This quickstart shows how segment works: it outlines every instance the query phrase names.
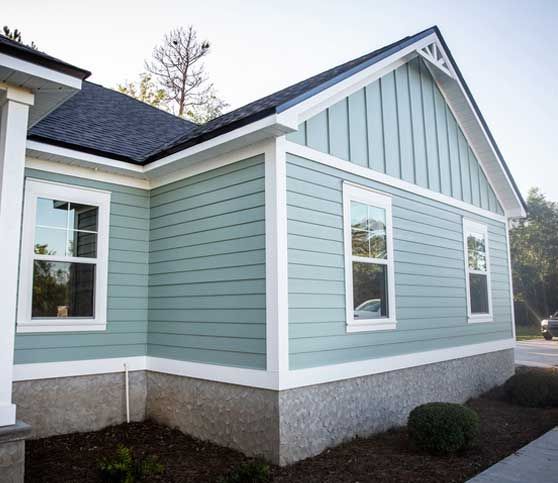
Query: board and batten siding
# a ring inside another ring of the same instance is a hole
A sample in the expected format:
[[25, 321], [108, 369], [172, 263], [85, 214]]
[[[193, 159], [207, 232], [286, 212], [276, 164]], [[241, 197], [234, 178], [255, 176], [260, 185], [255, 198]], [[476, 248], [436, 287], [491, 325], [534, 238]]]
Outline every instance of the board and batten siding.
[[79, 332], [17, 333], [15, 341], [15, 364], [137, 356], [145, 355], [147, 337], [149, 202], [149, 192], [145, 190], [30, 169], [25, 170], [26, 177], [62, 183], [74, 186], [92, 188], [111, 192], [109, 239], [107, 326], [105, 331]]
[[[290, 370], [425, 351], [504, 339], [512, 337], [512, 323], [505, 223], [470, 213], [440, 202], [338, 170], [288, 153], [287, 159], [288, 272], [289, 282], [289, 348]], [[344, 180], [383, 192], [392, 197], [397, 326], [394, 330], [351, 333], [346, 332], [342, 203], [342, 185]], [[494, 322], [469, 324], [467, 316], [462, 217], [486, 224], [488, 229]]]
[[434, 191], [444, 194], [496, 213], [504, 213], [476, 158], [449, 107], [422, 59], [415, 58], [304, 122], [297, 131], [286, 136], [289, 140], [375, 170]]
[[266, 369], [265, 225], [265, 187], [264, 159], [261, 155], [194, 176], [153, 190], [151, 196], [149, 300], [148, 355], [179, 360], [261, 369]]

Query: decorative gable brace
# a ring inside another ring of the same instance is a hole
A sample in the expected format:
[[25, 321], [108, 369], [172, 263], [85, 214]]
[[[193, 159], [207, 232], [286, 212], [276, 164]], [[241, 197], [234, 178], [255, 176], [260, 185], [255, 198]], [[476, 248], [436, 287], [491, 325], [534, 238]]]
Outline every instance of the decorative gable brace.
[[451, 65], [451, 62], [447, 58], [443, 50], [436, 41], [435, 41], [421, 48], [417, 49], [417, 53], [434, 66], [450, 77], [455, 78], [455, 74]]

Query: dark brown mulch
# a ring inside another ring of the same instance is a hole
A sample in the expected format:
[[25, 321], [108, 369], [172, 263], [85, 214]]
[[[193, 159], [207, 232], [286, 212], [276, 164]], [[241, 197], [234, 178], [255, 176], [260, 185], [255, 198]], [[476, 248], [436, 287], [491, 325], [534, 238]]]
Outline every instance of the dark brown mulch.
[[[472, 400], [468, 404], [478, 412], [481, 419], [481, 433], [478, 446], [460, 455], [449, 457], [435, 457], [415, 451], [410, 444], [405, 429], [398, 429], [364, 439], [357, 439], [285, 468], [272, 467], [273, 482], [291, 483], [398, 482], [463, 482], [510, 454], [558, 424], [558, 408], [546, 409], [534, 409], [515, 406], [493, 398], [498, 396], [497, 392], [487, 397]], [[96, 432], [58, 436], [27, 442], [26, 482], [100, 482], [97, 467], [99, 459], [113, 454], [118, 442], [128, 446], [139, 456], [156, 455], [165, 466], [164, 475], [149, 481], [211, 483], [248, 459], [238, 452], [194, 439], [179, 432], [151, 422], [115, 426]]]

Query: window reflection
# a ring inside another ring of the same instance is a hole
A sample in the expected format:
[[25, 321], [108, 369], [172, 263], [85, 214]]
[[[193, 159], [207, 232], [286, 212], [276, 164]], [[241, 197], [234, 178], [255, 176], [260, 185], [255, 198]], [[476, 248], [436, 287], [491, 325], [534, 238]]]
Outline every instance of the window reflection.
[[50, 318], [55, 317], [94, 317], [94, 297], [93, 292], [95, 273], [95, 265], [78, 263], [62, 262], [54, 262], [43, 260], [34, 260], [33, 281], [32, 317]]
[[387, 266], [385, 265], [361, 262], [353, 262], [353, 296], [354, 318], [358, 320], [363, 319], [371, 319], [383, 317], [387, 317], [388, 313], [387, 292]]

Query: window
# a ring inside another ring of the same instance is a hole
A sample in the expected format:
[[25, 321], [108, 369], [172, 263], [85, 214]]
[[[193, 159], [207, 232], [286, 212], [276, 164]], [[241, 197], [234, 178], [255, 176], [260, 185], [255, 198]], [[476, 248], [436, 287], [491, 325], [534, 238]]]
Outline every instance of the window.
[[487, 322], [492, 320], [492, 309], [488, 243], [487, 226], [464, 219], [463, 223], [466, 279], [468, 317], [470, 322]]
[[393, 263], [393, 245], [391, 213], [391, 198], [362, 187], [345, 183], [343, 189], [345, 257], [346, 303], [347, 330], [351, 332], [373, 330], [392, 329], [396, 326]]
[[106, 306], [108, 251], [108, 236], [110, 193], [49, 182], [28, 179], [26, 183], [22, 242], [18, 315], [18, 332], [42, 332], [57, 331], [102, 330], [106, 328]]

